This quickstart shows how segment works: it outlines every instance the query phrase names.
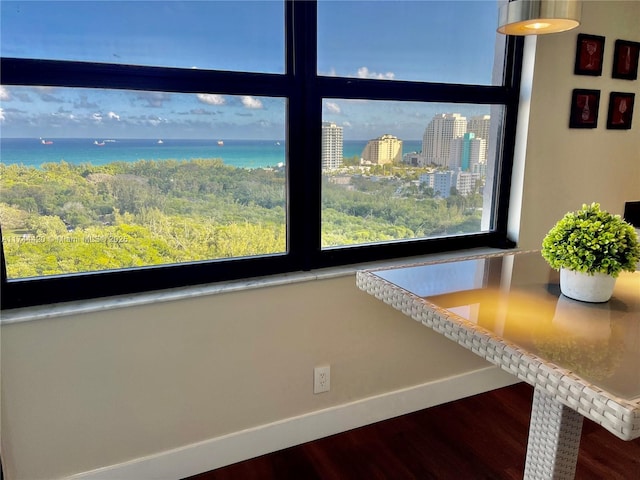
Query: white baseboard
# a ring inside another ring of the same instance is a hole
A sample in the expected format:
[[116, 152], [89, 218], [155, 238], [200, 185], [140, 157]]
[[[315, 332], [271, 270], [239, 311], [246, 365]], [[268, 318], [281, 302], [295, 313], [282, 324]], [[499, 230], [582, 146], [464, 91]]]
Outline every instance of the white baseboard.
[[383, 420], [516, 383], [517, 379], [493, 366], [489, 366], [475, 371], [333, 407], [222, 436], [127, 462], [73, 475], [66, 480], [161, 480], [180, 479], [265, 454]]

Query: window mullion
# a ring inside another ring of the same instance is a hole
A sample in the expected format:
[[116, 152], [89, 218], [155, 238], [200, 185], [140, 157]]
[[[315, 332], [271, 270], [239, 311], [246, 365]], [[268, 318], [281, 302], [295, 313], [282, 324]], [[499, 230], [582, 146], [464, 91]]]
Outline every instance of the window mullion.
[[522, 62], [524, 46], [524, 38], [510, 36], [507, 40], [503, 82], [507, 97], [505, 108], [504, 124], [502, 130], [502, 146], [500, 150], [500, 158], [498, 164], [498, 169], [495, 173], [496, 177], [495, 220], [494, 224], [495, 230], [508, 246], [513, 246], [507, 237], [507, 226], [512, 174], [514, 159], [516, 132], [521, 82]]
[[290, 99], [288, 128], [289, 136], [289, 205], [290, 253], [299, 259], [303, 271], [312, 268], [312, 257], [320, 251], [320, 185], [321, 181], [320, 152], [321, 101], [317, 87], [316, 61], [317, 55], [317, 14], [315, 1], [288, 1], [287, 5], [292, 17], [290, 36], [291, 48], [291, 64], [294, 87]]
[[253, 73], [138, 66], [50, 60], [3, 58], [0, 64], [3, 85], [21, 85], [119, 89], [189, 93], [212, 92], [223, 94], [245, 94], [271, 96], [286, 96], [289, 86], [289, 79], [285, 76], [277, 74]]
[[395, 100], [428, 102], [442, 102], [488, 104], [506, 104], [510, 97], [506, 89], [501, 86], [492, 86], [449, 84], [440, 84], [424, 82], [396, 81], [368, 79], [358, 79], [342, 77], [318, 77], [318, 84], [322, 97], [348, 98], [355, 99]]

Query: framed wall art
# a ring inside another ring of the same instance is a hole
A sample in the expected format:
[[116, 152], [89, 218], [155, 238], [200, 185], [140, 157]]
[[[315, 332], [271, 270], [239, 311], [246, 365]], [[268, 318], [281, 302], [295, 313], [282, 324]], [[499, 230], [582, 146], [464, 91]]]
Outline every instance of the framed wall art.
[[583, 75], [600, 76], [602, 71], [605, 37], [601, 36], [582, 34], [578, 34], [577, 41], [574, 71], [575, 75]]
[[569, 128], [596, 128], [597, 126], [600, 95], [600, 91], [596, 90], [574, 89], [572, 95], [571, 108]]
[[621, 40], [616, 40], [615, 44], [614, 53], [612, 77], [614, 78], [630, 80], [636, 80], [638, 72], [638, 65], [640, 50], [640, 43]]
[[614, 129], [623, 130], [630, 129], [632, 122], [635, 93], [611, 92], [610, 95], [607, 122], [607, 129]]

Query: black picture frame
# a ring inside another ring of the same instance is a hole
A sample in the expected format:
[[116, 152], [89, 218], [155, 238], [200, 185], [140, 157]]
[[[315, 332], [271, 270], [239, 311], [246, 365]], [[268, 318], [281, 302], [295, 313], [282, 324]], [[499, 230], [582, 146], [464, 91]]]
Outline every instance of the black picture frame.
[[572, 93], [571, 109], [569, 125], [570, 128], [597, 128], [600, 97], [600, 90], [574, 89]]
[[610, 95], [607, 120], [607, 129], [620, 130], [626, 130], [631, 129], [633, 116], [633, 112], [635, 97], [635, 93], [625, 92], [611, 92]]
[[577, 39], [576, 52], [574, 70], [574, 74], [579, 75], [601, 76], [602, 74], [604, 51], [605, 41], [605, 37], [601, 36], [585, 34], [578, 34]]
[[638, 42], [627, 41], [618, 39], [615, 43], [613, 64], [612, 77], [617, 79], [636, 80], [638, 75], [638, 67], [640, 52], [640, 43]]

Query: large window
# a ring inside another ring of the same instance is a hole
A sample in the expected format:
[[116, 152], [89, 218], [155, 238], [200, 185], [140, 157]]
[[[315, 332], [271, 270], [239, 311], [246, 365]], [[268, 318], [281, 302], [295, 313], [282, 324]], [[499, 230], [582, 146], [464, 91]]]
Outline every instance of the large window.
[[1, 9], [2, 35], [2, 57], [79, 61], [139, 65], [277, 73], [284, 73], [284, 9], [281, 1], [243, 0], [206, 1], [144, 0], [3, 0]]
[[[7, 97], [29, 102], [28, 110], [11, 113], [2, 144], [2, 225], [7, 277], [14, 279], [260, 255], [286, 252], [285, 102], [282, 98], [75, 88], [5, 87]], [[238, 139], [226, 130], [223, 138], [215, 120], [217, 116], [238, 117], [244, 138]], [[50, 136], [37, 138], [40, 132], [71, 132], [75, 137]], [[62, 106], [51, 115], [51, 101]]]
[[6, 1], [1, 2], [0, 223], [2, 230], [2, 307], [10, 308], [244, 278], [479, 246], [507, 246], [506, 218], [520, 71], [521, 43], [495, 33], [498, 2], [313, 1]]
[[[501, 137], [496, 130], [503, 120], [504, 108], [500, 105], [454, 104], [371, 100], [355, 102], [343, 99], [333, 99], [324, 101], [323, 127], [322, 246], [328, 248], [388, 241], [474, 234], [491, 231], [497, 219], [490, 208], [484, 208], [485, 202], [490, 205], [496, 189], [488, 172], [496, 170], [495, 154]], [[340, 121], [341, 115], [335, 112], [349, 111], [355, 118], [367, 119], [362, 123]], [[334, 150], [335, 143], [343, 147], [338, 151]], [[369, 116], [374, 110], [377, 116]]]

